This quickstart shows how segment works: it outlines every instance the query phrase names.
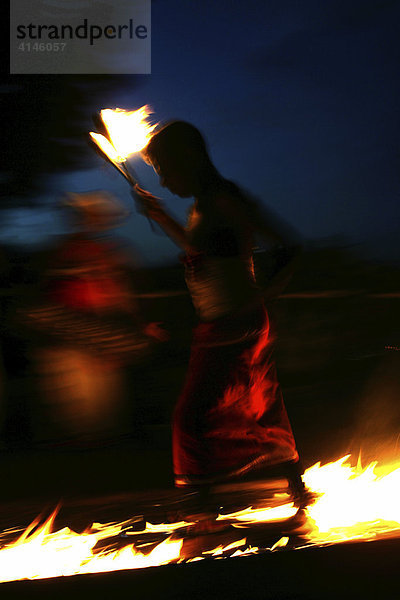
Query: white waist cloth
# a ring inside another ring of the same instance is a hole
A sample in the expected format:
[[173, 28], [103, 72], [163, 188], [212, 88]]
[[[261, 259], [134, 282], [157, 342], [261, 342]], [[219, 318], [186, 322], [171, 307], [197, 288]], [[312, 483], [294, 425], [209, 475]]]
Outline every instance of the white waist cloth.
[[253, 264], [251, 259], [245, 259], [238, 257], [203, 256], [195, 266], [187, 265], [185, 275], [186, 282], [195, 308], [202, 321], [210, 321], [222, 317], [239, 310], [255, 298], [257, 289], [254, 277]]

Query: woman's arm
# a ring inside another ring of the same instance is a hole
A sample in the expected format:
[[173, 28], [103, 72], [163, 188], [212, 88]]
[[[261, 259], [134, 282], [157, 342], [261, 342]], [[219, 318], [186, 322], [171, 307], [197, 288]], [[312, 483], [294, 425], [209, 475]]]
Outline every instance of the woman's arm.
[[266, 208], [250, 198], [243, 197], [239, 194], [223, 195], [217, 199], [221, 211], [227, 220], [240, 230], [247, 229], [251, 235], [257, 234], [272, 245], [271, 254], [274, 258], [275, 266], [274, 272], [270, 276], [267, 287], [261, 291], [264, 299], [269, 300], [281, 294], [289, 282], [298, 265], [302, 249], [299, 235], [286, 223]]
[[160, 203], [158, 198], [136, 185], [132, 192], [132, 195], [139, 205], [139, 211], [146, 216], [156, 222], [175, 243], [187, 252], [193, 252], [194, 250], [188, 242], [187, 236], [185, 228], [166, 212]]

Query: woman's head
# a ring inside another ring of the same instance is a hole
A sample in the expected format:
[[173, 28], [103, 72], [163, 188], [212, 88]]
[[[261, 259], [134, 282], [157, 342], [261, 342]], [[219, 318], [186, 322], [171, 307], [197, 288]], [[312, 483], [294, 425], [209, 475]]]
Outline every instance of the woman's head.
[[161, 184], [168, 188], [171, 192], [183, 197], [189, 197], [197, 194], [201, 190], [202, 182], [208, 171], [213, 168], [209, 158], [205, 141], [198, 129], [188, 123], [181, 121], [175, 121], [166, 125], [160, 130], [154, 134], [146, 148], [141, 152], [145, 161], [152, 165], [160, 177]]

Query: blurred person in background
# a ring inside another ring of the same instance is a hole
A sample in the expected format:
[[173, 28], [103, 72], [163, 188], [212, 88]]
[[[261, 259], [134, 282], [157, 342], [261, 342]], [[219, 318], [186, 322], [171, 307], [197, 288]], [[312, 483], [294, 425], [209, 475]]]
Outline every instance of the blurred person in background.
[[[138, 186], [133, 194], [141, 202], [143, 213], [152, 219], [183, 249], [186, 282], [200, 321], [194, 331], [186, 382], [175, 409], [173, 423], [173, 464], [176, 487], [196, 491], [205, 498], [215, 484], [265, 472], [273, 468], [286, 474], [294, 496], [300, 507], [305, 498], [298, 453], [278, 382], [272, 354], [273, 338], [263, 296], [272, 297], [283, 289], [291, 273], [294, 259], [298, 250], [296, 238], [232, 182], [221, 176], [211, 161], [203, 138], [197, 129], [188, 123], [175, 121], [156, 132], [142, 153], [145, 160], [155, 168], [162, 185], [181, 198], [194, 198], [186, 226], [179, 224], [164, 208], [159, 200]], [[256, 285], [252, 252], [257, 234], [279, 248], [277, 268], [268, 289], [263, 292]], [[216, 522], [210, 512], [204, 511], [195, 527], [197, 531], [213, 530]]]
[[53, 253], [41, 284], [42, 305], [27, 312], [26, 318], [32, 328], [43, 337], [35, 353], [36, 370], [42, 403], [36, 415], [35, 433], [38, 441], [54, 443], [60, 440], [90, 444], [107, 439], [114, 439], [119, 435], [132, 435], [123, 402], [134, 403], [134, 390], [126, 390], [126, 369], [148, 353], [151, 342], [156, 339], [163, 339], [165, 334], [156, 324], [143, 322], [128, 275], [128, 257], [107, 234], [108, 230], [120, 224], [126, 216], [126, 210], [116, 198], [103, 191], [95, 191], [78, 194], [68, 194], [64, 202], [75, 222], [77, 232], [65, 238], [63, 242]]

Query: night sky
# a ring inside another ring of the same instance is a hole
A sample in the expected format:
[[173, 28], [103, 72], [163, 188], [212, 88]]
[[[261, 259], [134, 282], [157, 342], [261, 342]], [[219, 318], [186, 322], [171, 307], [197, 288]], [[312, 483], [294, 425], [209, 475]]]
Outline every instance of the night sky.
[[[292, 224], [305, 239], [341, 238], [350, 242], [385, 240], [395, 254], [399, 216], [400, 180], [399, 174], [400, 104], [400, 46], [399, 41], [400, 1], [386, 0], [250, 0], [240, 3], [227, 0], [163, 0], [152, 0], [152, 75], [121, 76], [98, 109], [119, 107], [132, 110], [149, 103], [154, 111], [154, 120], [162, 122], [174, 118], [187, 120], [198, 126], [207, 139], [213, 160], [221, 173], [244, 187]], [[3, 239], [28, 242], [39, 239], [38, 222], [42, 231], [62, 231], [63, 225], [51, 207], [62, 192], [103, 188], [115, 192], [126, 204], [130, 203], [128, 185], [96, 156], [92, 169], [68, 173], [48, 180], [49, 191], [46, 207], [39, 210], [8, 212], [1, 233]], [[146, 262], [173, 261], [179, 250], [162, 235], [154, 235], [144, 218], [135, 214], [133, 208], [132, 216], [116, 233], [130, 240]], [[138, 158], [132, 161], [143, 185], [167, 200], [167, 207], [183, 218], [190, 202], [171, 196], [160, 187], [153, 171]], [[93, 128], [88, 114], [87, 128]]]

